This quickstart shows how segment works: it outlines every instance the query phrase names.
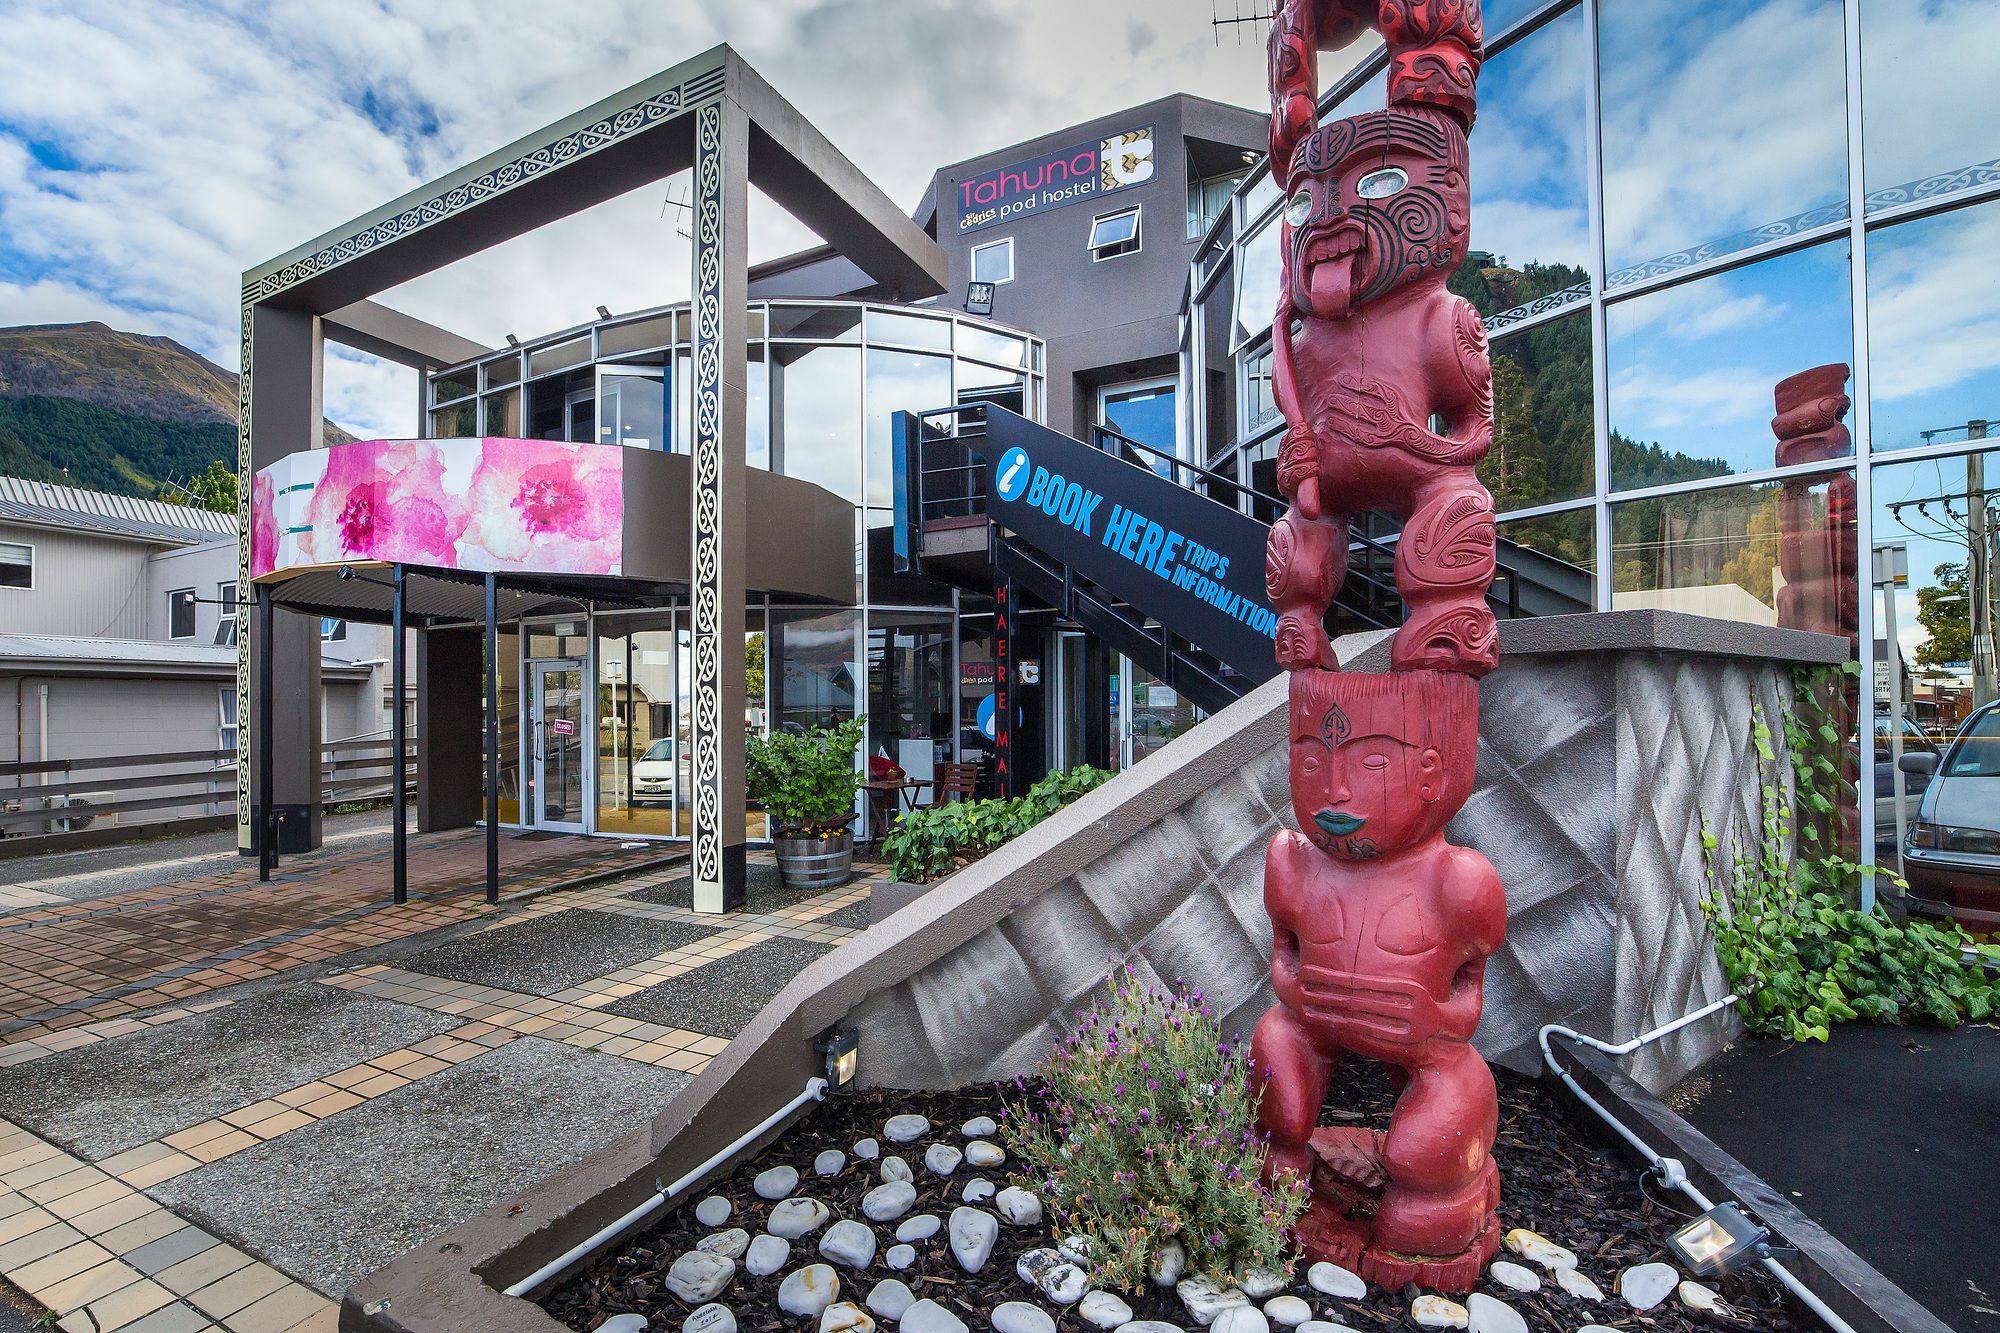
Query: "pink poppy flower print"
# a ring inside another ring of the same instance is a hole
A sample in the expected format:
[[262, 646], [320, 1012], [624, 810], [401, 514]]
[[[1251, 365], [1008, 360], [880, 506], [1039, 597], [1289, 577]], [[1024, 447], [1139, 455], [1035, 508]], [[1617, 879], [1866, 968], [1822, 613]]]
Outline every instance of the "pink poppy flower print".
[[259, 471], [254, 477], [252, 491], [252, 516], [251, 573], [253, 578], [269, 574], [277, 567], [279, 542], [276, 516], [273, 509], [274, 499], [273, 485], [267, 471]]
[[464, 504], [446, 488], [439, 449], [432, 442], [413, 440], [362, 441], [329, 449], [325, 474], [315, 488], [305, 520], [310, 529], [302, 543], [308, 563], [332, 563], [352, 559], [376, 560], [452, 568], [458, 565], [457, 544], [466, 522]]
[[468, 491], [469, 518], [462, 536], [466, 567], [528, 569], [556, 572], [619, 574], [622, 554], [622, 448], [570, 443], [489, 438], [480, 441], [481, 457]]

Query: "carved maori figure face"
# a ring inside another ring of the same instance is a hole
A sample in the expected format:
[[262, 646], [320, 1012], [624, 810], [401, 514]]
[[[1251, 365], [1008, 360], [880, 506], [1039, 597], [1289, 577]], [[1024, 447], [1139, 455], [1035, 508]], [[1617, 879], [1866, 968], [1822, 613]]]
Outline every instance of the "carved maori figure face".
[[1342, 860], [1363, 861], [1408, 849], [1439, 832], [1470, 794], [1477, 756], [1477, 683], [1458, 673], [1424, 671], [1383, 674], [1304, 670], [1290, 676], [1291, 792], [1300, 829], [1321, 849]]
[[1358, 307], [1399, 288], [1426, 281], [1442, 284], [1465, 253], [1470, 216], [1466, 134], [1449, 114], [1425, 108], [1391, 108], [1338, 121], [1313, 130], [1298, 144], [1289, 173], [1283, 223], [1286, 274], [1293, 303], [1302, 312], [1326, 320], [1345, 319]]

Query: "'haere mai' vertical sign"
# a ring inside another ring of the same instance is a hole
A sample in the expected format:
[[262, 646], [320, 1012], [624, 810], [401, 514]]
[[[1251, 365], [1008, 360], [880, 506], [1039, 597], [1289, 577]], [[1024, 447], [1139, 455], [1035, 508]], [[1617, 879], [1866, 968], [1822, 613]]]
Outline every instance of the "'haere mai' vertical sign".
[[1154, 127], [1148, 126], [977, 174], [955, 184], [960, 234], [1030, 213], [1092, 199], [1149, 181], [1154, 175]]

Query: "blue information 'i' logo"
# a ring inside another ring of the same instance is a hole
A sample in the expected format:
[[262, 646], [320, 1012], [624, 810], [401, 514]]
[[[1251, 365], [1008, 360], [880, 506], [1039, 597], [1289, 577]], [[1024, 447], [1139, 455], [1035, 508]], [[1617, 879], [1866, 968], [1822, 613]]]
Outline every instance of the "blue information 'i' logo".
[[1026, 451], [1018, 446], [1009, 450], [1000, 460], [996, 474], [998, 494], [1002, 500], [1012, 502], [1021, 496], [1028, 487], [1033, 469]]

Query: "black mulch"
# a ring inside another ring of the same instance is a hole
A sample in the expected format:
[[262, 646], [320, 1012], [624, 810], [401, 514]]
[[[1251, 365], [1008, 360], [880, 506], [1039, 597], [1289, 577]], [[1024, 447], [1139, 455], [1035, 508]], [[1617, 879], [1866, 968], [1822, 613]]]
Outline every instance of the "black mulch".
[[[1497, 1070], [1502, 1107], [1498, 1151], [1503, 1177], [1502, 1226], [1527, 1226], [1578, 1252], [1582, 1269], [1609, 1294], [1595, 1306], [1569, 1297], [1548, 1281], [1534, 1294], [1513, 1293], [1483, 1279], [1479, 1289], [1519, 1310], [1531, 1329], [1569, 1332], [1589, 1322], [1653, 1333], [1715, 1333], [1716, 1329], [1801, 1330], [1818, 1327], [1763, 1273], [1718, 1284], [1739, 1316], [1724, 1323], [1690, 1314], [1673, 1299], [1641, 1315], [1613, 1295], [1617, 1275], [1629, 1265], [1666, 1258], [1662, 1242], [1681, 1218], [1640, 1190], [1634, 1166], [1584, 1127], [1537, 1082]], [[728, 1225], [758, 1231], [772, 1206], [756, 1196], [750, 1183], [763, 1168], [786, 1162], [801, 1170], [799, 1193], [822, 1199], [838, 1217], [860, 1218], [860, 1196], [879, 1181], [878, 1164], [850, 1162], [838, 1176], [822, 1180], [811, 1173], [815, 1154], [879, 1134], [888, 1115], [916, 1110], [934, 1122], [932, 1132], [917, 1143], [881, 1146], [911, 1162], [920, 1194], [911, 1214], [930, 1212], [947, 1221], [973, 1171], [965, 1167], [943, 1182], [921, 1164], [924, 1148], [934, 1142], [963, 1144], [957, 1127], [976, 1114], [999, 1115], [1000, 1097], [988, 1088], [942, 1093], [880, 1092], [829, 1100], [754, 1160], [699, 1195], [721, 1193], [735, 1205]], [[694, 1218], [692, 1195], [661, 1222], [543, 1296], [543, 1308], [574, 1330], [589, 1330], [614, 1313], [644, 1312], [656, 1333], [677, 1330], [689, 1311], [661, 1285], [667, 1267], [707, 1232]], [[1053, 1243], [1045, 1229], [1003, 1226], [993, 1257], [979, 1275], [964, 1274], [950, 1254], [947, 1227], [917, 1246], [918, 1262], [897, 1274], [883, 1262], [897, 1224], [876, 1224], [881, 1249], [865, 1276], [842, 1268], [840, 1299], [862, 1303], [874, 1283], [893, 1276], [956, 1313], [976, 1333], [990, 1329], [990, 1311], [1003, 1301], [1030, 1300], [1056, 1318], [1060, 1333], [1098, 1333], [1075, 1315], [1038, 1298], [1015, 1274], [1015, 1261], [1026, 1249]], [[806, 1333], [813, 1323], [780, 1312], [775, 1297], [784, 1273], [816, 1261], [820, 1231], [792, 1243], [791, 1261], [778, 1274], [754, 1278], [741, 1269], [723, 1296], [745, 1333]], [[1377, 1291], [1366, 1301], [1333, 1301], [1306, 1286], [1301, 1263], [1292, 1290], [1312, 1304], [1315, 1316], [1362, 1330], [1415, 1328], [1408, 1316], [1410, 1292]], [[1342, 1081], [1323, 1123], [1381, 1122], [1394, 1098], [1386, 1078], [1371, 1070]], [[1123, 1293], [1139, 1319], [1160, 1319], [1191, 1330], [1196, 1326], [1171, 1291]]]
[[809, 963], [833, 946], [775, 936], [602, 1007], [604, 1012], [723, 1037], [733, 1037]]
[[814, 919], [814, 923], [854, 929], [865, 929], [870, 923], [870, 905], [866, 899], [838, 909]]
[[483, 930], [399, 961], [399, 966], [422, 974], [531, 994], [548, 995], [695, 942], [713, 933], [715, 929], [684, 922], [652, 920], [578, 908], [515, 925]]
[[[747, 911], [761, 913], [782, 910], [829, 891], [824, 888], [797, 889], [786, 886], [772, 860], [751, 860], [747, 868]], [[688, 908], [692, 907], [691, 876], [684, 874], [624, 895], [627, 900]], [[857, 859], [855, 866], [856, 873], [866, 873], [867, 867]]]

